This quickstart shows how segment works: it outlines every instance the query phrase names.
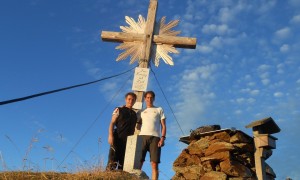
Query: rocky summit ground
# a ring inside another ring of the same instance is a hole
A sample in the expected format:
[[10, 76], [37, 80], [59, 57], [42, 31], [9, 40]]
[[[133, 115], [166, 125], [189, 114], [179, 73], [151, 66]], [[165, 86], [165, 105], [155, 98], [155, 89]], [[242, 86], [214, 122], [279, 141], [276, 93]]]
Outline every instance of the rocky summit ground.
[[134, 180], [138, 180], [138, 177], [136, 176], [123, 171], [112, 171], [92, 172], [88, 172], [68, 173], [48, 172], [32, 172], [17, 171], [10, 172], [12, 171], [8, 172], [0, 172], [0, 180], [15, 180], [19, 179], [26, 180], [126, 180], [130, 179]]

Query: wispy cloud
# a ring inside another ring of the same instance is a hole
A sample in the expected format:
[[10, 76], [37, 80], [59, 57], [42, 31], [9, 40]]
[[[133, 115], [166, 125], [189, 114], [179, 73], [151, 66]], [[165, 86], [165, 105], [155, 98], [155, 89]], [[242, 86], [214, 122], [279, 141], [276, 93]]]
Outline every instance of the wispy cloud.
[[221, 35], [230, 34], [231, 31], [229, 27], [227, 26], [229, 25], [223, 24], [219, 25], [213, 24], [206, 24], [208, 25], [204, 25], [202, 29], [202, 32], [205, 34], [216, 34]]
[[[207, 65], [200, 65], [193, 68], [187, 69], [181, 73], [180, 77], [177, 82], [178, 82], [173, 89], [178, 89], [177, 96], [179, 98], [175, 106], [177, 110], [176, 116], [179, 120], [183, 130], [186, 132], [198, 125], [202, 124], [201, 117], [205, 111], [206, 107], [210, 105], [210, 101], [214, 99], [215, 95], [213, 91], [211, 91], [211, 87], [215, 80], [214, 73], [218, 68], [218, 64], [211, 64]], [[178, 128], [177, 131], [171, 133], [174, 135], [178, 134]]]
[[291, 20], [290, 21], [291, 23], [296, 24], [300, 24], [300, 14], [293, 16]]
[[297, 0], [288, 0], [289, 3], [293, 6], [300, 7], [300, 2]]
[[263, 13], [262, 14], [267, 12], [269, 11], [276, 5], [277, 1], [275, 0], [272, 0], [268, 1], [258, 1], [260, 2], [257, 7], [259, 9], [257, 9], [259, 13]]
[[259, 66], [257, 70], [260, 78], [263, 85], [268, 85], [270, 82], [270, 78], [269, 80], [270, 75], [269, 71], [271, 68], [271, 66], [269, 65], [263, 64]]
[[198, 45], [197, 50], [199, 50], [199, 52], [206, 54], [211, 53], [213, 50], [214, 49], [207, 45]]
[[270, 65], [264, 64], [263, 64], [258, 67], [258, 71], [262, 72], [265, 71], [269, 70], [270, 69]]
[[281, 29], [280, 29], [275, 32], [275, 37], [281, 40], [285, 39], [291, 36], [291, 29], [289, 27], [285, 27]]
[[87, 71], [88, 75], [89, 75], [96, 79], [99, 79], [103, 73], [103, 72], [99, 67], [98, 62], [87, 60], [86, 59], [83, 63], [83, 64]]
[[231, 100], [231, 102], [241, 104], [251, 104], [255, 102], [256, 100], [255, 99], [251, 97], [252, 98], [246, 98], [240, 97], [242, 98], [238, 98], [234, 100]]
[[284, 94], [281, 92], [276, 92], [273, 94], [275, 95], [273, 96], [278, 98], [283, 96]]
[[287, 53], [289, 51], [290, 47], [288, 44], [283, 44], [280, 48], [280, 52], [285, 53]]

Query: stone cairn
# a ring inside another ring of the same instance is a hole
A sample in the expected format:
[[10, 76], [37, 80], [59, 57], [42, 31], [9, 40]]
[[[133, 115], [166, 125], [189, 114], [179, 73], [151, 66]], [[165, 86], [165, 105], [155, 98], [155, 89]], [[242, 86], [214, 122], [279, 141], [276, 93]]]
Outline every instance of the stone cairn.
[[[204, 126], [192, 131], [191, 135], [180, 139], [183, 143], [189, 144], [187, 148], [183, 150], [177, 159], [173, 162], [173, 169], [176, 173], [172, 179], [174, 180], [191, 179], [210, 180], [214, 179], [219, 180], [253, 180], [257, 179], [255, 171], [254, 153], [255, 149], [253, 138], [239, 130], [231, 129], [220, 129], [220, 125], [214, 125], [212, 126]], [[266, 164], [266, 169], [267, 179], [275, 179], [276, 176], [271, 167]], [[272, 154], [271, 150], [268, 157]]]

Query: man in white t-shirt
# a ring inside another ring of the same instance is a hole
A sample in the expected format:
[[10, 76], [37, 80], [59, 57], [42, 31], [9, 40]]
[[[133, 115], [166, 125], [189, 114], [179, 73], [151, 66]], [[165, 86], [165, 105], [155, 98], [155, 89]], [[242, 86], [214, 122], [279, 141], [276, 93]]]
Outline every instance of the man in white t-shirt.
[[141, 165], [142, 167], [144, 160], [148, 150], [150, 153], [150, 158], [152, 169], [152, 179], [156, 180], [157, 179], [159, 174], [158, 167], [158, 163], [160, 163], [161, 148], [164, 144], [164, 143], [166, 136], [166, 121], [165, 123], [166, 118], [164, 114], [163, 109], [160, 107], [154, 107], [153, 103], [155, 99], [155, 93], [152, 91], [147, 91], [144, 95], [145, 100], [146, 104], [146, 109], [145, 109], [138, 113], [138, 117], [141, 124], [142, 124], [140, 134], [139, 134], [142, 138], [142, 150]]

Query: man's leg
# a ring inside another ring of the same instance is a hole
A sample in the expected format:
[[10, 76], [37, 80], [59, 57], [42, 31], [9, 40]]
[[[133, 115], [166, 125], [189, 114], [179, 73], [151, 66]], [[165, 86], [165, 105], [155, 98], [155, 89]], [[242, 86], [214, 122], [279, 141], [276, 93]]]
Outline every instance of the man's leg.
[[114, 146], [110, 146], [108, 158], [108, 162], [106, 168], [106, 170], [115, 170], [116, 168], [117, 163], [116, 162], [116, 156], [115, 147]]
[[160, 163], [160, 159], [161, 149], [162, 148], [158, 147], [158, 143], [160, 140], [160, 138], [158, 137], [153, 137], [151, 138], [150, 151], [150, 158], [152, 169], [152, 178], [153, 180], [157, 180], [159, 175], [158, 170], [158, 164]]
[[148, 136], [141, 135], [142, 141], [142, 153], [140, 161], [141, 163], [140, 169], [142, 169], [143, 164], [145, 160], [146, 154], [149, 149], [149, 147], [147, 143], [147, 142], [149, 138]]
[[159, 173], [158, 170], [158, 163], [154, 162], [151, 162], [152, 170], [152, 180], [158, 180]]
[[118, 168], [119, 170], [123, 170], [124, 161], [126, 148], [126, 142], [127, 142], [126, 138], [124, 139], [119, 139], [118, 144], [117, 152], [118, 152], [117, 156], [119, 161]]

